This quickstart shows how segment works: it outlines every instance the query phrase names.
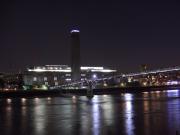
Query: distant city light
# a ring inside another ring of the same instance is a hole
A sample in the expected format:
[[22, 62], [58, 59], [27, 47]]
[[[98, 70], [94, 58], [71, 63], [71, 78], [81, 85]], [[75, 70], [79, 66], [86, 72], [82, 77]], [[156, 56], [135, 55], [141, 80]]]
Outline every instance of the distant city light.
[[72, 96], [73, 99], [76, 99], [76, 96]]
[[135, 73], [131, 73], [124, 75], [124, 77], [133, 76], [145, 75], [150, 74], [162, 73], [166, 72], [179, 71], [180, 69], [180, 67], [175, 67], [171, 68], [168, 68], [155, 70], [143, 72]]
[[103, 86], [106, 87], [108, 86], [107, 83], [103, 83]]
[[71, 78], [67, 78], [64, 80], [68, 81], [71, 81]]
[[155, 93], [160, 93], [162, 91], [155, 91]]
[[95, 74], [93, 74], [92, 77], [93, 79], [97, 79], [97, 75]]
[[48, 97], [47, 100], [51, 100], [51, 97]]
[[123, 83], [120, 83], [121, 88], [122, 87], [125, 87], [126, 85], [126, 84], [122, 82]]
[[7, 103], [11, 103], [13, 101], [11, 99], [7, 99]]
[[143, 82], [143, 86], [147, 86], [147, 82]]
[[167, 82], [167, 85], [177, 85], [178, 83], [178, 81], [171, 81]]
[[21, 99], [22, 103], [23, 103], [27, 100], [24, 98]]

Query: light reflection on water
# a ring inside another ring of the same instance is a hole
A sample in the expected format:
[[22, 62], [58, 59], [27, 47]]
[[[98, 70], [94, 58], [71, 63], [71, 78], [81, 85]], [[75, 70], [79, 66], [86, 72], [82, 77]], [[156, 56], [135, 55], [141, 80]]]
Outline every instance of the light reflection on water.
[[2, 99], [0, 102], [0, 127], [1, 135], [15, 134], [22, 135], [26, 133], [33, 135], [49, 135], [63, 134], [67, 135], [71, 134], [80, 135], [78, 134], [95, 135], [103, 134], [107, 135], [110, 134], [133, 135], [137, 134], [140, 135], [152, 135], [167, 134], [165, 135], [175, 134], [175, 131], [180, 129], [180, 91], [174, 90], [175, 91], [151, 92], [146, 92], [138, 94], [131, 94], [109, 95], [104, 95], [94, 96], [92, 100], [88, 100], [88, 98], [84, 96], [60, 97], [37, 98], [27, 99], [29, 98], [11, 99]]
[[134, 130], [133, 132], [134, 127], [133, 122], [133, 107], [132, 103], [133, 95], [131, 94], [125, 94], [124, 97], [126, 102], [125, 103], [125, 107], [124, 112], [125, 110], [124, 114], [125, 112], [126, 122], [125, 120], [126, 126], [125, 124], [126, 129], [126, 133], [129, 135], [134, 135]]
[[13, 100], [8, 98], [7, 101], [7, 102], [9, 105], [12, 101]]
[[179, 90], [168, 90], [167, 93], [168, 97], [178, 97], [179, 95]]
[[33, 111], [34, 115], [33, 113], [34, 119], [34, 124], [32, 125], [34, 125], [36, 129], [34, 130], [36, 130], [38, 134], [44, 134], [45, 129], [46, 119], [44, 119], [44, 116], [46, 116], [46, 106], [44, 105], [40, 105], [42, 106], [36, 106], [34, 109], [34, 113]]
[[92, 124], [93, 122], [93, 134], [95, 135], [99, 135], [100, 127], [100, 117], [101, 113], [100, 115], [100, 109], [98, 104], [96, 104], [99, 100], [98, 101], [98, 96], [95, 96], [93, 100], [95, 102], [96, 102], [92, 107], [93, 120]]

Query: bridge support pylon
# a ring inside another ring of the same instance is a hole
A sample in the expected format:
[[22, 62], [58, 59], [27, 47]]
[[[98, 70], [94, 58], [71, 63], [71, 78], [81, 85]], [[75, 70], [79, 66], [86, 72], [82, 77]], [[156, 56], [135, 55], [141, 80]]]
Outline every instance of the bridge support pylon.
[[88, 83], [89, 87], [87, 89], [87, 97], [88, 99], [92, 99], [94, 95], [93, 93], [92, 82], [90, 80]]

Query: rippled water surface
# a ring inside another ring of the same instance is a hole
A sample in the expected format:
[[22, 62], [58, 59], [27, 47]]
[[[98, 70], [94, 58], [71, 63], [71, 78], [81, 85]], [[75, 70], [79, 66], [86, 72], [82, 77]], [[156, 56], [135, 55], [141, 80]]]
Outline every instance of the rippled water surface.
[[155, 92], [136, 94], [103, 95], [94, 96], [92, 100], [88, 100], [86, 96], [59, 97], [37, 98], [18, 98], [0, 99], [0, 135], [92, 135], [108, 135], [112, 134], [123, 135], [176, 135], [179, 131], [179, 135], [180, 135], [180, 91], [176, 90], [171, 91]]

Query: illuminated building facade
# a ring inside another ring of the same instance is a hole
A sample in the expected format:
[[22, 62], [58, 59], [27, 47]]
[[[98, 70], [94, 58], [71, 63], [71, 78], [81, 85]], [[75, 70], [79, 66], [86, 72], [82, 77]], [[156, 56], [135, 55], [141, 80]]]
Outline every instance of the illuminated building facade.
[[[50, 86], [56, 86], [69, 82], [71, 82], [71, 71], [72, 73], [71, 67], [70, 67], [66, 65], [48, 65], [44, 66], [39, 66], [31, 68], [28, 68], [26, 72], [25, 71], [23, 79], [25, 85], [35, 85], [39, 86], [43, 85]], [[80, 79], [82, 80], [91, 79], [95, 79], [102, 78], [114, 75], [116, 72], [116, 70], [107, 69], [103, 67], [80, 67], [81, 71], [80, 73], [81, 77]]]

